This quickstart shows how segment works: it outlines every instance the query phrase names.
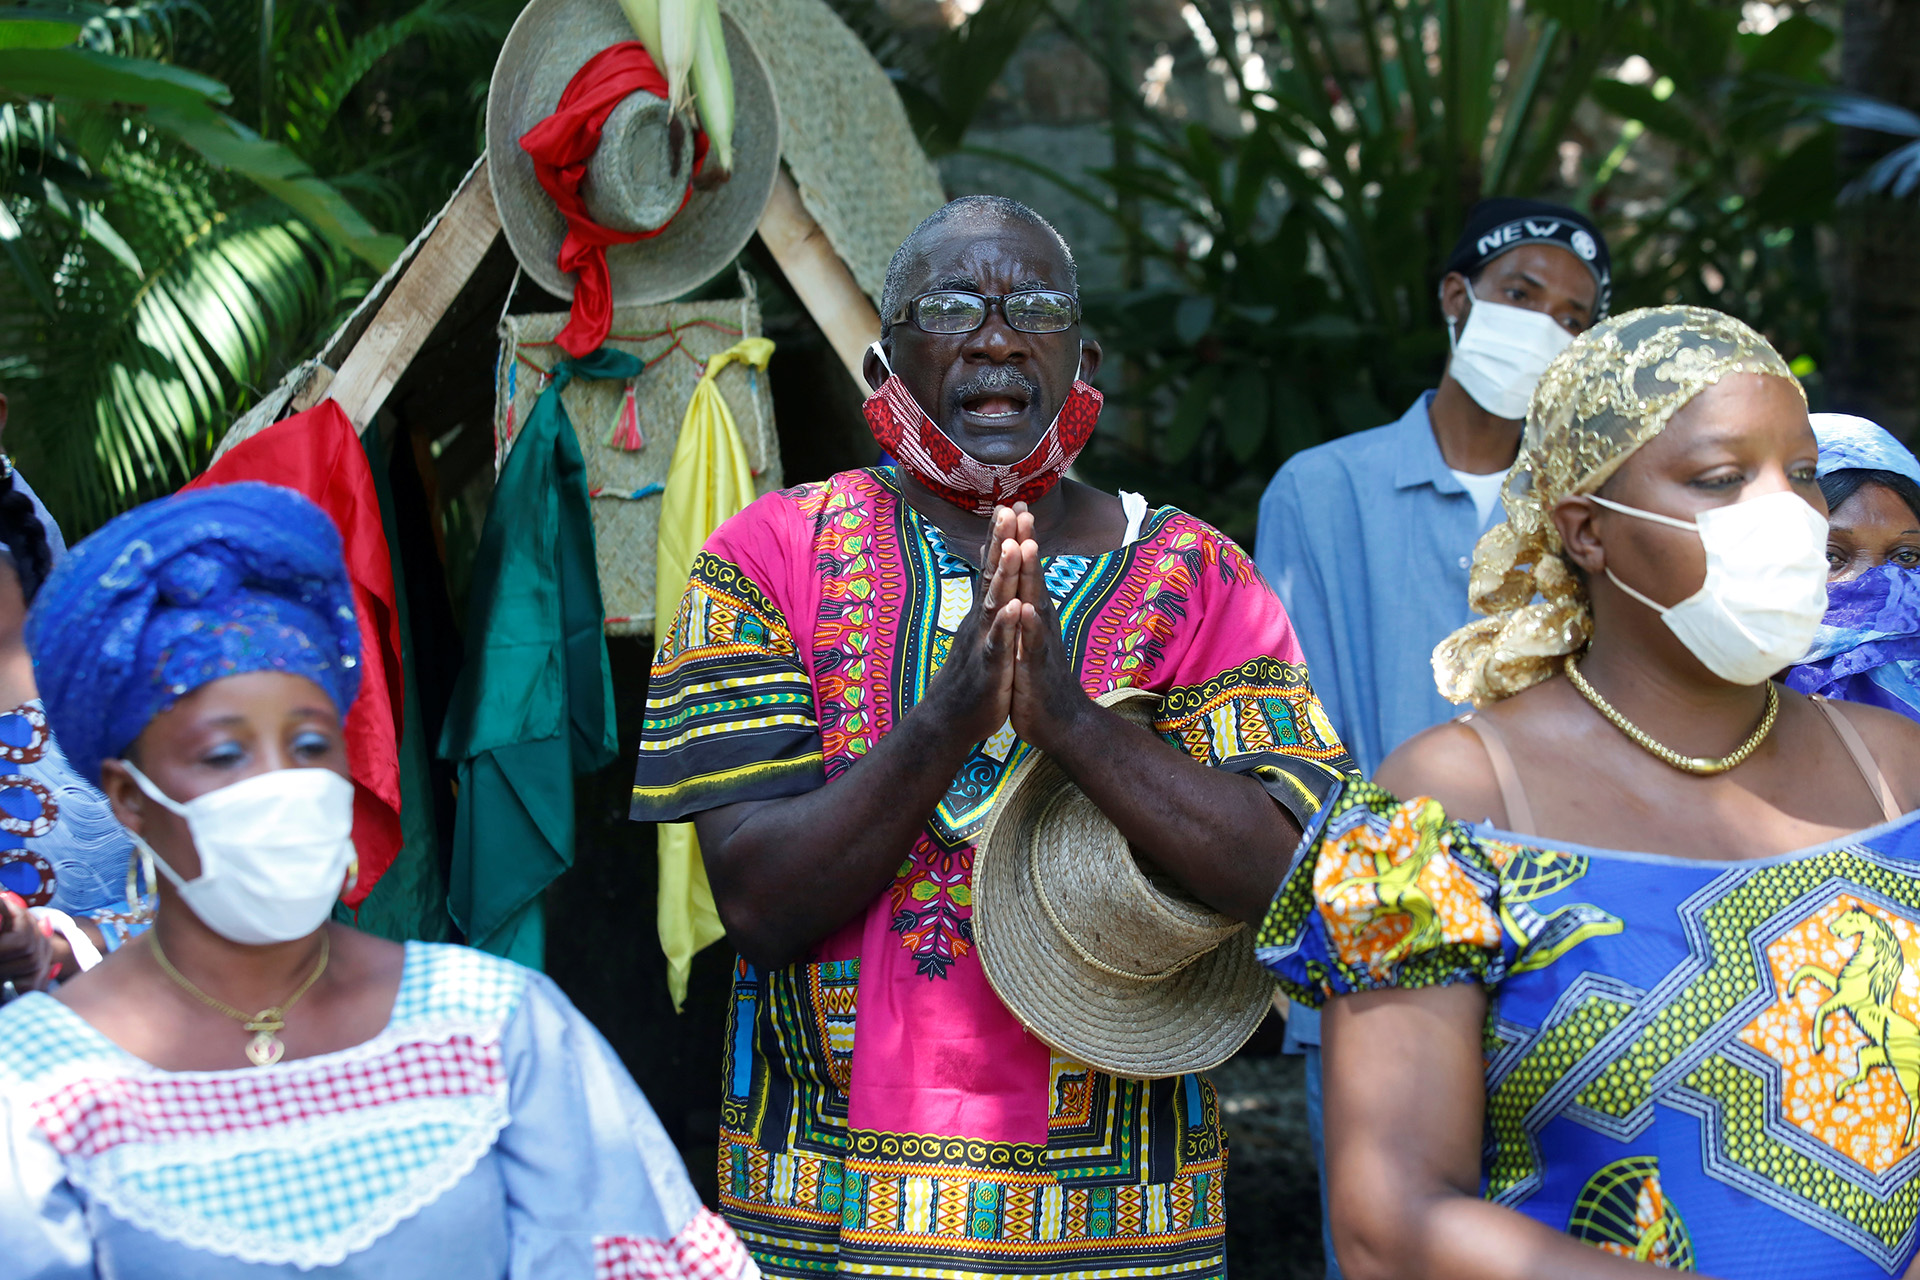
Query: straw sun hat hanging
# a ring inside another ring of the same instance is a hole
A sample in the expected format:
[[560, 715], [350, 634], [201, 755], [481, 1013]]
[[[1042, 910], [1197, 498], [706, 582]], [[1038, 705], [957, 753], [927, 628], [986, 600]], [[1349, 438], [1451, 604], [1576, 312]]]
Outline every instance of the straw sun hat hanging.
[[[1142, 863], [1121, 833], [1053, 760], [1035, 751], [1017, 767], [976, 850], [973, 873], [974, 935], [987, 976], [1003, 1002], [1042, 1041], [1077, 1060], [1123, 1077], [1156, 1078], [1209, 1069], [1231, 1057], [1255, 1031], [1271, 1004], [1273, 983], [1255, 959], [1252, 929], [1195, 901], [1160, 871]], [[1122, 688], [1098, 700], [1127, 719], [1151, 729], [1158, 695]]]
[[[731, 263], [754, 234], [779, 170], [780, 112], [766, 66], [738, 22], [722, 17], [735, 94], [732, 177], [709, 191], [691, 183], [705, 142], [681, 121], [671, 121], [665, 97], [637, 86], [611, 108], [587, 157], [577, 191], [586, 217], [598, 228], [638, 238], [604, 247], [611, 306], [621, 307], [666, 301], [705, 283]], [[566, 94], [580, 95], [596, 78], [589, 65], [625, 46], [639, 49], [632, 26], [615, 0], [531, 0], [505, 40], [493, 74], [485, 124], [494, 197], [507, 240], [522, 268], [541, 288], [561, 298], [575, 297], [578, 274], [559, 265], [570, 227], [522, 141], [558, 114]], [[628, 78], [604, 94], [610, 98], [635, 80]]]

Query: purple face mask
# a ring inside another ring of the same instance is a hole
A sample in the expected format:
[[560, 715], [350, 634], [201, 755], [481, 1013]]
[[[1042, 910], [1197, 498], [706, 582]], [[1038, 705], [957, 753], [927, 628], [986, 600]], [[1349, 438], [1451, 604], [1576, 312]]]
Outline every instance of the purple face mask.
[[1788, 671], [1785, 684], [1801, 692], [1886, 707], [1920, 721], [1920, 572], [1883, 564], [1851, 580], [1828, 584], [1828, 609], [1807, 656]]

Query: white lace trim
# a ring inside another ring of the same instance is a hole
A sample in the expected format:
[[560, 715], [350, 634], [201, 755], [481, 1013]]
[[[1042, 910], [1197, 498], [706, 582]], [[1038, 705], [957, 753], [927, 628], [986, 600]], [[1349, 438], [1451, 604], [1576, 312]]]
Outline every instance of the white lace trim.
[[[496, 959], [411, 942], [393, 1019], [373, 1038], [340, 1051], [246, 1070], [168, 1072], [130, 1055], [62, 1006], [49, 1003], [11, 1020], [14, 1043], [0, 1057], [0, 1076], [12, 1101], [41, 1114], [40, 1137], [59, 1150], [75, 1136], [46, 1129], [72, 1118], [55, 1097], [87, 1083], [119, 1081], [191, 1094], [203, 1088], [211, 1100], [251, 1084], [325, 1088], [324, 1076], [348, 1077], [410, 1047], [444, 1048], [461, 1039], [493, 1061], [494, 1079], [477, 1090], [387, 1100], [230, 1131], [116, 1143], [94, 1156], [73, 1153], [62, 1157], [69, 1183], [131, 1226], [189, 1248], [252, 1263], [312, 1268], [337, 1265], [438, 1200], [473, 1172], [510, 1121], [510, 1073], [500, 1052], [508, 1025], [529, 994], [524, 974]], [[207, 1180], [202, 1196], [169, 1186], [167, 1196], [128, 1184], [177, 1171], [182, 1179], [234, 1159], [275, 1151], [293, 1167], [366, 1146], [370, 1136], [415, 1131], [428, 1124], [451, 1131], [392, 1154], [419, 1164], [401, 1188], [356, 1204], [345, 1226], [289, 1240], [284, 1226], [274, 1231], [236, 1225], [221, 1216], [221, 1205], [248, 1206], [216, 1177]], [[422, 1000], [422, 991], [444, 987], [473, 996], [462, 1002]], [[39, 1070], [36, 1060], [57, 1063]]]
[[[71, 1156], [64, 1159], [69, 1181], [112, 1213], [136, 1228], [189, 1247], [251, 1263], [311, 1268], [337, 1265], [439, 1199], [473, 1171], [510, 1121], [508, 1071], [502, 1061], [498, 1081], [489, 1093], [410, 1099], [248, 1130], [121, 1145], [97, 1157]], [[208, 1165], [267, 1150], [317, 1154], [361, 1138], [422, 1122], [444, 1123], [459, 1130], [400, 1191], [373, 1202], [341, 1230], [304, 1240], [233, 1226], [209, 1212], [130, 1187], [123, 1178], [184, 1165]], [[408, 1045], [442, 1046], [464, 1037], [482, 1052], [499, 1049], [505, 1026], [452, 1017], [411, 1022], [344, 1050], [244, 1071], [170, 1072], [142, 1063], [116, 1048], [57, 1068], [35, 1081], [34, 1099], [46, 1098], [87, 1079], [111, 1078], [191, 1087], [196, 1084], [339, 1074], [385, 1057]]]

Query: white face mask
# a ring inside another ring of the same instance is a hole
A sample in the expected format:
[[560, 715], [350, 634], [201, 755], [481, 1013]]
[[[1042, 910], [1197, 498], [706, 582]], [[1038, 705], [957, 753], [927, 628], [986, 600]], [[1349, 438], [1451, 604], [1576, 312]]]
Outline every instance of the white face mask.
[[1667, 626], [1708, 669], [1731, 683], [1755, 686], [1805, 656], [1827, 607], [1826, 520], [1796, 493], [1779, 492], [1700, 513], [1692, 523], [1592, 496], [1596, 502], [1612, 510], [1698, 533], [1706, 554], [1706, 574], [1699, 591], [1672, 606], [1662, 606], [1620, 580], [1609, 567], [1606, 574], [1623, 592], [1660, 613]]
[[289, 941], [312, 934], [328, 917], [354, 855], [352, 837], [354, 784], [328, 768], [282, 768], [237, 782], [183, 804], [167, 796], [130, 762], [121, 761], [138, 786], [154, 802], [186, 819], [200, 862], [200, 876], [187, 882], [157, 854], [155, 860], [190, 909], [212, 930], [231, 941], [252, 946]]
[[1546, 367], [1572, 340], [1572, 335], [1548, 314], [1474, 297], [1468, 316], [1456, 335], [1454, 325], [1448, 325], [1452, 356], [1447, 372], [1476, 403], [1498, 418], [1517, 420], [1525, 417], [1531, 396]]

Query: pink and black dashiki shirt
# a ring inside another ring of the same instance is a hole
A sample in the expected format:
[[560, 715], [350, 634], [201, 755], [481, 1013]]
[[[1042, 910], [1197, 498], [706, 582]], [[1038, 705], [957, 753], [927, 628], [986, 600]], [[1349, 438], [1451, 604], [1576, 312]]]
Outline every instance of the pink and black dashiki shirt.
[[[1222, 1275], [1224, 1146], [1214, 1090], [1199, 1075], [1148, 1081], [1116, 1078], [1059, 1055], [1028, 1033], [993, 993], [970, 940], [972, 846], [1012, 765], [1032, 749], [1006, 727], [976, 747], [904, 858], [895, 883], [801, 963], [768, 973], [738, 962], [728, 1030], [719, 1165], [721, 1208], [768, 1275], [797, 1277], [844, 1270], [903, 1276]], [[973, 608], [978, 576], [902, 498], [892, 469], [856, 471], [763, 497], [709, 539], [655, 659], [631, 814], [640, 821], [674, 821], [727, 803], [781, 798], [832, 785], [917, 702]], [[1204, 764], [1256, 776], [1304, 825], [1351, 764], [1314, 696], [1285, 610], [1238, 546], [1205, 523], [1169, 507], [1147, 512], [1135, 538], [1109, 554], [1049, 556], [1043, 575], [1084, 687], [1093, 696], [1127, 684], [1163, 694], [1158, 730]]]

